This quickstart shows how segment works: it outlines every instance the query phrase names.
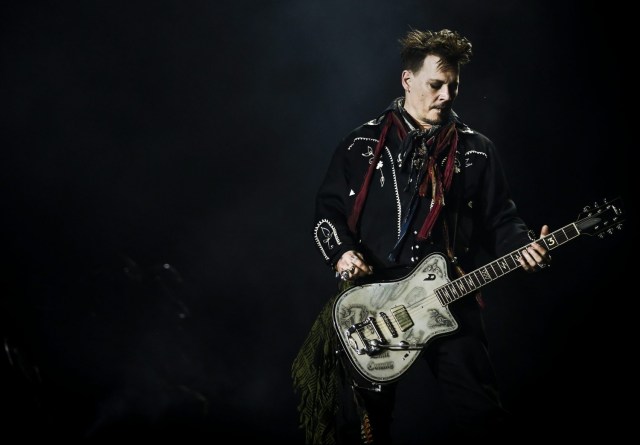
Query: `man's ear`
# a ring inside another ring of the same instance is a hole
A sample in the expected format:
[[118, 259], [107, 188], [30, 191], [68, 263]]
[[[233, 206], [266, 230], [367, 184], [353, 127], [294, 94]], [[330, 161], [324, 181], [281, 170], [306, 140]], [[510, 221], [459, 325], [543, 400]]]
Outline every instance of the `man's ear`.
[[403, 70], [401, 76], [401, 83], [403, 88], [406, 92], [410, 92], [412, 82], [413, 78], [413, 74], [412, 71], [408, 70]]

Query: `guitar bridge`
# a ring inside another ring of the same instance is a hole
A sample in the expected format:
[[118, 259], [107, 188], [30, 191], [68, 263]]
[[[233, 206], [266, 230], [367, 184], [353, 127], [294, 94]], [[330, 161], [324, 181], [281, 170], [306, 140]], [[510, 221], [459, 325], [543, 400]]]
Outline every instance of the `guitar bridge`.
[[398, 333], [394, 326], [393, 325], [388, 315], [384, 312], [380, 312], [379, 314], [385, 323], [389, 331], [394, 338], [398, 337]]

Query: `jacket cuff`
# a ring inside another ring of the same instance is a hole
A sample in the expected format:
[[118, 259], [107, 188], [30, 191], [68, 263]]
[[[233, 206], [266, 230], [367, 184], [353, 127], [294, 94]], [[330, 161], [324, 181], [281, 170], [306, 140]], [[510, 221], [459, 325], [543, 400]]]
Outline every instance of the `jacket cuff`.
[[315, 242], [326, 264], [333, 267], [343, 253], [349, 250], [355, 249], [355, 245], [349, 236], [341, 236], [333, 223], [326, 219], [321, 219], [314, 228], [313, 233]]

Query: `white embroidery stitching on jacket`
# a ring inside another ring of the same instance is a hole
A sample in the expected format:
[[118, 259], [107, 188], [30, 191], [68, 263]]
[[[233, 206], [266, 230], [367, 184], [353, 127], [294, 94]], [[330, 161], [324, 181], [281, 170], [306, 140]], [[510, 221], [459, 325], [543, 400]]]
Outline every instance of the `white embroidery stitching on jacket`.
[[[331, 243], [331, 239], [334, 238], [337, 245], [341, 245], [342, 243], [340, 240], [334, 225], [326, 219], [321, 219], [317, 224], [314, 229], [314, 237], [319, 248], [322, 254], [327, 261], [329, 258], [322, 244], [326, 244], [328, 249], [333, 249], [334, 247]], [[322, 239], [317, 235], [320, 230], [322, 233]], [[330, 227], [322, 227], [323, 223]]]
[[397, 226], [398, 224], [397, 231], [398, 229], [397, 236], [399, 240], [401, 230], [401, 215], [402, 213], [401, 204], [397, 182], [395, 168], [392, 155], [388, 147], [384, 147], [391, 161], [390, 163], [393, 181], [397, 207]]

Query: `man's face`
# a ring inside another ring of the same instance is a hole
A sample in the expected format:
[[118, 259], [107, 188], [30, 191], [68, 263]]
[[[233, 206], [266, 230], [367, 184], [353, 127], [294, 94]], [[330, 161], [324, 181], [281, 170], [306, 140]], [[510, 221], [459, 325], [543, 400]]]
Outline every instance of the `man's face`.
[[405, 110], [425, 128], [442, 123], [449, 118], [453, 103], [458, 93], [459, 77], [458, 67], [439, 63], [441, 59], [435, 55], [428, 55], [423, 62], [422, 68], [417, 72], [405, 70], [402, 74], [402, 83], [405, 90]]

